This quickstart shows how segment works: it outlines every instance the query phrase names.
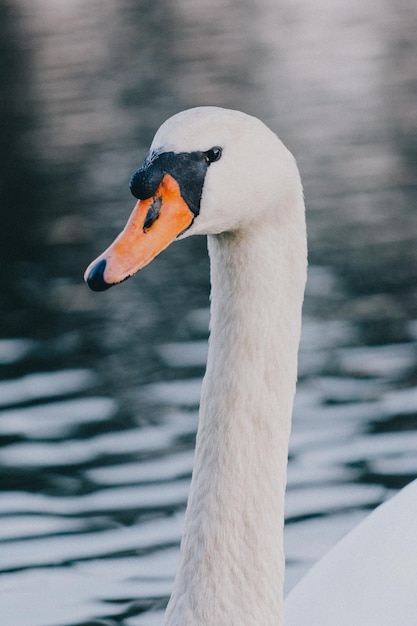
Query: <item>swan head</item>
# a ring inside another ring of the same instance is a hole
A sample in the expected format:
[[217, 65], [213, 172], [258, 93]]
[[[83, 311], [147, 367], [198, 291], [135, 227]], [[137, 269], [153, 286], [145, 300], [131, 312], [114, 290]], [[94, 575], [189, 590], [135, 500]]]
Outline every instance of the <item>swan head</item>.
[[274, 133], [258, 119], [242, 112], [214, 107], [198, 107], [178, 113], [164, 122], [157, 132], [142, 165], [133, 175], [130, 183], [131, 191], [138, 201], [124, 229], [106, 251], [90, 264], [85, 273], [85, 279], [93, 290], [100, 291], [125, 280], [147, 264], [174, 240], [196, 234], [211, 235], [255, 227], [259, 222], [280, 219], [302, 196], [301, 184], [294, 158]]

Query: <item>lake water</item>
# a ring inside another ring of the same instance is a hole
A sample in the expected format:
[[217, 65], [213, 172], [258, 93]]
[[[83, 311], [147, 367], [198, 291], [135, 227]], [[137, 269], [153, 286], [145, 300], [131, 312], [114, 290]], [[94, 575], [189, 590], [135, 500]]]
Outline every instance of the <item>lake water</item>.
[[173, 581], [192, 465], [200, 386], [207, 351], [209, 278], [205, 239], [196, 238], [175, 244], [135, 278], [104, 294], [92, 294], [81, 281], [84, 268], [115, 237], [133, 206], [127, 183], [142, 159], [158, 125], [176, 111], [203, 103], [242, 109], [261, 118], [277, 132], [297, 157], [304, 180], [309, 233], [310, 265], [289, 465], [286, 540], [288, 589], [342, 536], [374, 507], [417, 476], [417, 378], [416, 47], [417, 9], [406, 0], [335, 3], [325, 0], [264, 0], [220, 2], [107, 0], [97, 1], [0, 0], [1, 176], [0, 276], [2, 280], [0, 337], [0, 611], [4, 626], [152, 626], [160, 624]]

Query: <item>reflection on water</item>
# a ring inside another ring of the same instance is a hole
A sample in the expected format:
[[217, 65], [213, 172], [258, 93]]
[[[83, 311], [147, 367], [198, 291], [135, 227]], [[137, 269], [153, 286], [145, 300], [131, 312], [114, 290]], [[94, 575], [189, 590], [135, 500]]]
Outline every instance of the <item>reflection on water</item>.
[[0, 608], [8, 624], [30, 626], [121, 624], [128, 626], [159, 624], [173, 580], [192, 464], [200, 385], [206, 359], [208, 318], [208, 265], [203, 237], [173, 246], [136, 278], [107, 293], [91, 294], [80, 281], [84, 267], [114, 237], [133, 205], [126, 186], [161, 121], [178, 110], [205, 102], [239, 108], [264, 118], [296, 153], [305, 182], [311, 259], [300, 360], [300, 375], [290, 452], [286, 539], [289, 589], [315, 560], [374, 506], [417, 475], [416, 384], [417, 364], [415, 162], [415, 9], [403, 1], [384, 8], [357, 0], [340, 8], [324, 0], [318, 3], [259, 0], [252, 3], [228, 2], [214, 4], [122, 1], [53, 3], [45, 0], [0, 1], [0, 71], [2, 78], [0, 140], [2, 164], [0, 250], [3, 312], [0, 321]]

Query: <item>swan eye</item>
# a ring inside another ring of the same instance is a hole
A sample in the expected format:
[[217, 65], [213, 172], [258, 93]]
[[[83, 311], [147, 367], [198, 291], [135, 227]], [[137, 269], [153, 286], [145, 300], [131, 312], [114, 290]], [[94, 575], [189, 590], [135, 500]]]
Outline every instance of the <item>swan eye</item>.
[[216, 146], [209, 150], [205, 153], [205, 157], [207, 164], [208, 165], [220, 159], [222, 153], [222, 149], [221, 148]]

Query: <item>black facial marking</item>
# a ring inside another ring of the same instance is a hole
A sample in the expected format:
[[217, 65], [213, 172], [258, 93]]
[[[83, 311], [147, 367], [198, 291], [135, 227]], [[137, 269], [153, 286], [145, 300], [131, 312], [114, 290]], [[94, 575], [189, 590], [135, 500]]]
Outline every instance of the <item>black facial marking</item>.
[[130, 182], [130, 189], [132, 194], [138, 199], [146, 199], [154, 195], [163, 178], [165, 172], [162, 167], [157, 155], [148, 154], [145, 159], [142, 165], [133, 175]]
[[154, 198], [145, 218], [143, 226], [143, 232], [147, 231], [158, 218], [162, 204], [162, 197], [158, 196]]
[[[206, 172], [210, 164], [220, 158], [222, 150], [219, 146], [207, 151], [198, 151], [187, 153], [181, 153], [169, 152], [148, 154], [142, 165], [132, 177], [130, 187], [132, 194], [139, 199], [146, 199], [154, 195], [165, 174], [171, 175], [178, 183], [182, 197], [195, 216], [199, 215], [201, 198]], [[160, 205], [153, 218], [152, 205], [145, 220], [144, 229], [149, 228], [158, 216]], [[148, 217], [151, 222], [147, 226]]]

